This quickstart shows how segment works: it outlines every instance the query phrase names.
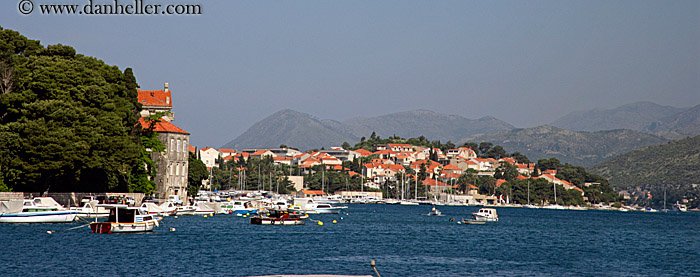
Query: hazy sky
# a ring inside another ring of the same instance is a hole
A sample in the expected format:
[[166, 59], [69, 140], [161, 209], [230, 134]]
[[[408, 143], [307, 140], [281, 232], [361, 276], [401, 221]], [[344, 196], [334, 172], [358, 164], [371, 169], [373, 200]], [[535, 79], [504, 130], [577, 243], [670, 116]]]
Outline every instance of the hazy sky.
[[[19, 0], [0, 1], [0, 26], [17, 31], [46, 45], [60, 43], [72, 46], [80, 53], [99, 58], [122, 69], [132, 67], [142, 89], [162, 89], [165, 81], [173, 92], [175, 124], [192, 133], [191, 145], [218, 147], [236, 137], [257, 121], [281, 109], [289, 108], [325, 119], [342, 120], [358, 116], [373, 116], [409, 110], [423, 109], [475, 119], [490, 115], [520, 127], [529, 127], [551, 122], [571, 111], [613, 107], [637, 101], [649, 101], [679, 107], [700, 105], [700, 1], [560, 1], [256, 1], [143, 0], [150, 4], [190, 3], [202, 5], [202, 16], [116, 16], [40, 15], [38, 5], [57, 1], [35, 0], [33, 14], [23, 15], [18, 11]], [[58, 2], [84, 5], [88, 0], [64, 0]], [[100, 3], [110, 3], [114, 1], [93, 0]]]

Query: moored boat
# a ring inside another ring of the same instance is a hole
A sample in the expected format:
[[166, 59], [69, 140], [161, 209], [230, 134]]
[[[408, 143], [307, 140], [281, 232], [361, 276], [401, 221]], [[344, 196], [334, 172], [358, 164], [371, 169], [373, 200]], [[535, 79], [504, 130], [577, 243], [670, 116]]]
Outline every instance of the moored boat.
[[72, 222], [76, 217], [78, 212], [67, 209], [63, 207], [50, 197], [39, 197], [29, 200], [15, 200], [3, 201], [0, 205], [0, 223], [65, 223]]
[[109, 211], [103, 207], [97, 206], [100, 201], [94, 200], [88, 202], [84, 202], [85, 204], [81, 207], [71, 207], [70, 210], [77, 212], [77, 217], [90, 218], [101, 218], [109, 216]]
[[476, 213], [472, 213], [473, 220], [478, 221], [497, 221], [499, 220], [498, 215], [496, 209], [490, 208], [480, 208]]
[[159, 225], [158, 222], [161, 218], [148, 214], [142, 209], [134, 207], [129, 207], [125, 205], [99, 205], [111, 210], [107, 221], [103, 222], [94, 222], [90, 223], [90, 227], [93, 233], [126, 233], [149, 232]]
[[250, 218], [250, 224], [261, 225], [305, 225], [305, 217], [301, 213], [284, 211], [273, 210], [266, 214], [261, 214]]
[[439, 211], [434, 205], [431, 210], [428, 214], [429, 215], [434, 216], [438, 216], [442, 215], [441, 211]]

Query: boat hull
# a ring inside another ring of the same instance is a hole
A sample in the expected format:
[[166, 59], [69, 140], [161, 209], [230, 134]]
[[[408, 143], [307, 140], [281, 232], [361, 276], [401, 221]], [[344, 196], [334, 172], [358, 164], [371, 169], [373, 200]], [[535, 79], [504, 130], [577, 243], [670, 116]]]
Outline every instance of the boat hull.
[[103, 222], [94, 222], [89, 225], [93, 233], [98, 233], [102, 234], [109, 233], [128, 233], [151, 232], [158, 224], [156, 220], [137, 223], [125, 223]]
[[266, 218], [254, 217], [250, 219], [250, 223], [256, 225], [303, 225], [305, 224], [305, 220], [301, 219], [282, 219]]
[[16, 213], [0, 214], [0, 223], [69, 223], [75, 220], [77, 213], [70, 211], [52, 211], [50, 212], [38, 212]]

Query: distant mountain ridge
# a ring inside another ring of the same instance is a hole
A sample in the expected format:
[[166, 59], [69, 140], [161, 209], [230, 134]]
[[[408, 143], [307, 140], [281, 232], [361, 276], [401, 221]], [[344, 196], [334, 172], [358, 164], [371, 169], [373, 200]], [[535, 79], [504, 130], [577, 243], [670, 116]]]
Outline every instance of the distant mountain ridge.
[[503, 146], [509, 153], [520, 152], [532, 160], [555, 157], [564, 163], [568, 163], [581, 166], [589, 166], [635, 149], [664, 142], [666, 139], [656, 136], [636, 131], [623, 129], [593, 132], [581, 132], [571, 131], [547, 125], [523, 129], [516, 129], [473, 136], [460, 140], [459, 144], [466, 142], [490, 142], [494, 144]]
[[700, 134], [700, 104], [671, 116], [663, 118], [657, 121], [652, 122], [645, 130], [649, 132], [660, 133], [666, 137], [670, 137], [674, 135], [678, 136], [679, 138], [685, 136], [691, 136]]
[[575, 131], [584, 131], [591, 132], [604, 130], [627, 129], [646, 132], [651, 124], [666, 118], [672, 117], [689, 109], [686, 108], [679, 108], [659, 105], [651, 102], [636, 102], [617, 107], [612, 109], [595, 109], [587, 111], [580, 111], [572, 112], [552, 122], [551, 125], [560, 128]]
[[273, 148], [285, 144], [291, 147], [298, 147], [304, 150], [308, 149], [341, 145], [345, 141], [356, 141], [356, 137], [342, 129], [343, 125], [339, 122], [326, 120], [322, 121], [310, 115], [289, 109], [285, 109], [277, 112], [254, 124], [242, 134], [236, 138], [222, 146], [222, 148], [242, 149], [243, 148]]
[[241, 135], [221, 147], [224, 148], [264, 148], [277, 147], [282, 144], [304, 150], [324, 147], [339, 146], [346, 141], [352, 144], [360, 141], [361, 137], [367, 137], [373, 132], [382, 137], [387, 137], [395, 135], [403, 137], [415, 137], [424, 136], [432, 140], [451, 141], [455, 142], [464, 137], [482, 133], [513, 129], [512, 125], [492, 117], [485, 117], [474, 120], [455, 115], [447, 115], [425, 110], [408, 111], [374, 117], [349, 119], [344, 122], [340, 122], [333, 120], [320, 120], [308, 114], [286, 109], [271, 115], [256, 123]]
[[684, 185], [700, 183], [700, 147], [700, 136], [693, 136], [632, 151], [588, 168], [593, 172], [609, 179], [611, 185], [615, 187], [649, 185], [661, 186], [666, 185]]

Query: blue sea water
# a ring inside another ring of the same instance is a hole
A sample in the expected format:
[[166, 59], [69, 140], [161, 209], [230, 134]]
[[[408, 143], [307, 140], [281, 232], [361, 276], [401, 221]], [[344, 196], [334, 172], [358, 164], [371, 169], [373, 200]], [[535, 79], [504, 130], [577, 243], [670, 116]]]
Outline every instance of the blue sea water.
[[[324, 225], [320, 226], [311, 221], [302, 226], [262, 226], [249, 224], [248, 219], [229, 215], [216, 215], [212, 217], [186, 216], [165, 218], [156, 232], [136, 234], [92, 234], [88, 227], [48, 234], [47, 230], [67, 229], [81, 224], [0, 224], [0, 276], [55, 276], [59, 275], [154, 276], [185, 275], [208, 276], [236, 276], [286, 274], [328, 274], [373, 275], [369, 260], [374, 259], [381, 276], [700, 276], [700, 212], [652, 213], [602, 211], [580, 211], [497, 208], [501, 221], [482, 225], [459, 225], [447, 219], [467, 217], [479, 207], [439, 207], [445, 216], [435, 217], [427, 216], [431, 206], [369, 205], [350, 205], [346, 215], [312, 215], [311, 219], [323, 221]], [[169, 232], [171, 226], [177, 231]]]

